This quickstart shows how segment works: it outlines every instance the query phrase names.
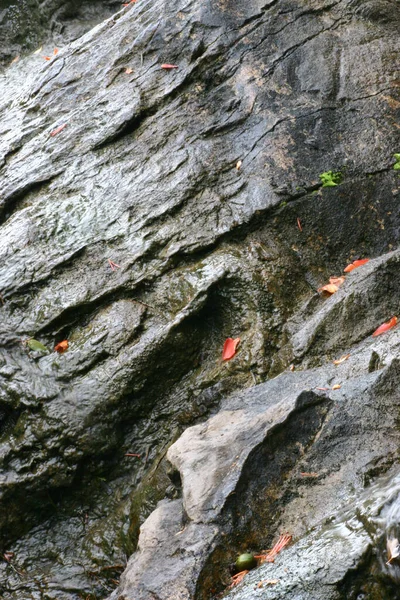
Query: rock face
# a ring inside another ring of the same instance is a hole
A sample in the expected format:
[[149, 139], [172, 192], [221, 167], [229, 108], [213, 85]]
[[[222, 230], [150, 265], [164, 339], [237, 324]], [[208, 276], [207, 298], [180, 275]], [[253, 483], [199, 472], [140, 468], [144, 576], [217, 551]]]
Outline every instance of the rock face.
[[[92, 600], [207, 599], [229, 584], [228, 566], [240, 551], [266, 549], [283, 529], [293, 534], [295, 545], [231, 592], [233, 598], [250, 598], [259, 579], [279, 579], [279, 584], [262, 588], [263, 598], [396, 598], [396, 565], [385, 565], [383, 547], [388, 514], [394, 514], [398, 489], [399, 327], [376, 339], [369, 336], [379, 324], [400, 312], [399, 181], [392, 156], [399, 151], [399, 6], [393, 2], [341, 3], [250, 0], [246, 3], [139, 0], [102, 21], [121, 5], [112, 2], [80, 3], [80, 14], [69, 20], [74, 3], [28, 2], [15, 30], [10, 24], [13, 6], [1, 2], [2, 62], [21, 56], [0, 74], [0, 344], [0, 549], [6, 558], [0, 566], [0, 593], [5, 600]], [[340, 275], [348, 262], [364, 255], [373, 260], [349, 275], [335, 296], [325, 299], [315, 291], [332, 275]], [[223, 343], [228, 336], [242, 338], [237, 357], [225, 364], [220, 359]], [[326, 171], [341, 172], [341, 185], [322, 189], [319, 175]], [[53, 353], [53, 346], [66, 338], [70, 346], [64, 354]], [[32, 337], [50, 350], [32, 351], [26, 342]], [[350, 358], [336, 367], [331, 360], [349, 352]], [[24, 55], [43, 43], [43, 53]], [[118, 578], [136, 549], [118, 585]]]

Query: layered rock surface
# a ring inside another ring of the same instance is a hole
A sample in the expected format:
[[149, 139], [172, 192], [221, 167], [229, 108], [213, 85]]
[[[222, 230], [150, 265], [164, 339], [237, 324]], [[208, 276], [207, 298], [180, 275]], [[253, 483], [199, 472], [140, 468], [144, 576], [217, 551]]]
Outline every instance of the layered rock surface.
[[[61, 49], [47, 61], [27, 48], [11, 30], [2, 50], [3, 60], [22, 55], [0, 74], [0, 319], [0, 548], [15, 555], [1, 565], [0, 591], [5, 600], [106, 598], [122, 600], [208, 598], [229, 583], [228, 564], [240, 550], [266, 548], [280, 530], [289, 530], [298, 544], [287, 553], [285, 593], [290, 598], [349, 598], [358, 593], [391, 593], [391, 570], [381, 565], [384, 524], [378, 522], [374, 539], [357, 525], [349, 553], [344, 552], [345, 538], [332, 535], [328, 546], [337, 560], [325, 559], [324, 576], [317, 565], [325, 521], [341, 509], [354, 517], [374, 480], [374, 518], [389, 500], [390, 476], [396, 477], [398, 434], [399, 329], [374, 340], [369, 334], [381, 323], [399, 312], [399, 183], [391, 155], [399, 151], [398, 8], [395, 3], [263, 2], [231, 3], [138, 0], [76, 40], [77, 28], [57, 42], [54, 31], [56, 3], [36, 3], [42, 12], [32, 45]], [[374, 259], [351, 275], [333, 298], [322, 299], [315, 290], [359, 255]], [[241, 337], [240, 353], [227, 364], [218, 358], [227, 336]], [[340, 170], [344, 180], [338, 187], [321, 189], [320, 173]], [[50, 348], [49, 353], [32, 352], [24, 342], [33, 337]], [[51, 350], [62, 339], [69, 339], [69, 350], [60, 356]], [[116, 4], [101, 2], [93, 19], [105, 16]], [[139, 545], [118, 587], [118, 577], [137, 544], [140, 527]], [[352, 356], [338, 368], [330, 362], [345, 352]], [[235, 597], [249, 597], [254, 586], [251, 580]], [[82, 29], [92, 24], [88, 2]], [[315, 471], [319, 477], [302, 480], [301, 471]], [[278, 598], [283, 587], [261, 591]], [[163, 63], [176, 64], [178, 69], [161, 69]]]

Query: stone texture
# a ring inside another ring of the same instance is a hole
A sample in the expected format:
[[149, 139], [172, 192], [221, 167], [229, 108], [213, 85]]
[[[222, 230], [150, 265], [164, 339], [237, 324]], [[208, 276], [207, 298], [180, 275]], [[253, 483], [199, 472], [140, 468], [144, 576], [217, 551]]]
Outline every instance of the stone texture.
[[[145, 580], [141, 593], [172, 599], [174, 593], [200, 600], [229, 582], [228, 565], [238, 550], [269, 545], [280, 528], [290, 527], [300, 541], [309, 529], [344, 505], [355, 506], [354, 495], [396, 463], [398, 328], [376, 340], [368, 336], [380, 323], [399, 312], [399, 187], [392, 154], [399, 151], [398, 108], [399, 6], [389, 1], [331, 3], [321, 0], [248, 3], [141, 0], [102, 20], [121, 5], [111, 2], [83, 2], [71, 20], [74, 3], [20, 2], [18, 28], [8, 26], [13, 5], [3, 2], [0, 11], [1, 61], [9, 65], [0, 75], [0, 538], [0, 550], [14, 552], [13, 561], [0, 564], [0, 594], [7, 600], [73, 600], [119, 594], [131, 600]], [[158, 552], [153, 563], [146, 531], [170, 542], [168, 507], [182, 515], [190, 536]], [[315, 290], [357, 256], [371, 256], [371, 263], [351, 274], [336, 296], [323, 300]], [[365, 548], [363, 538], [353, 558], [360, 569], [360, 585], [372, 585], [374, 563], [358, 561]], [[139, 548], [115, 593], [118, 577], [137, 544], [140, 528], [163, 497], [168, 499], [142, 531]], [[227, 336], [242, 338], [237, 357], [222, 364], [220, 351]], [[322, 190], [319, 175], [326, 170], [342, 171], [343, 184]], [[151, 583], [164, 555], [163, 572], [173, 563], [167, 585]], [[24, 342], [32, 337], [49, 347], [49, 353], [32, 353]], [[327, 581], [353, 578], [346, 562]], [[318, 480], [299, 481], [299, 469], [324, 473]], [[51, 351], [63, 338], [71, 342], [65, 355]], [[352, 358], [336, 368], [330, 361], [349, 351]], [[325, 394], [315, 389], [341, 383], [341, 390]], [[168, 455], [176, 467], [169, 481], [166, 453], [173, 442]], [[175, 553], [192, 547], [183, 565]], [[189, 441], [203, 458], [203, 465], [187, 445]], [[179, 69], [162, 70], [162, 63], [175, 63]], [[224, 427], [229, 441], [220, 442]], [[209, 455], [210, 444], [221, 454]], [[120, 267], [111, 271], [109, 258]]]

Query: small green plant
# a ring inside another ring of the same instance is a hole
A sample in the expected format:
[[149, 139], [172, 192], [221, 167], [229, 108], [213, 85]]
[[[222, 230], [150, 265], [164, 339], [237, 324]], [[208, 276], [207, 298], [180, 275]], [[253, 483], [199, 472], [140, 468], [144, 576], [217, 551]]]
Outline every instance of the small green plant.
[[320, 178], [322, 183], [322, 187], [332, 187], [336, 186], [341, 182], [342, 178], [342, 173], [340, 172], [327, 171], [319, 175], [319, 179]]
[[397, 153], [393, 155], [396, 161], [394, 165], [393, 164], [393, 169], [396, 170], [400, 170], [400, 153]]

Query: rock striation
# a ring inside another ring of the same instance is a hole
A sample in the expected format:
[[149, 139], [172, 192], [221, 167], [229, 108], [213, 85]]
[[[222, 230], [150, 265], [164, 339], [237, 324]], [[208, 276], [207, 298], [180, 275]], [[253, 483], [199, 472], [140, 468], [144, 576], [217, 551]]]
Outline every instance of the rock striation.
[[[14, 7], [0, 2], [1, 61], [0, 94], [0, 547], [0, 595], [6, 600], [93, 600], [208, 599], [229, 585], [229, 565], [241, 551], [267, 549], [280, 531], [290, 531], [294, 542], [273, 564], [261, 567], [230, 594], [236, 598], [250, 598], [259, 579], [279, 579], [278, 585], [259, 588], [264, 598], [325, 599], [374, 597], [396, 598], [396, 565], [385, 565], [384, 542], [388, 514], [395, 514], [398, 482], [399, 327], [372, 339], [376, 327], [399, 312], [399, 181], [392, 154], [399, 152], [399, 6], [389, 1], [354, 2], [249, 0], [243, 7], [231, 1], [140, 0], [125, 7], [113, 2], [61, 3], [21, 2], [15, 29], [10, 25]], [[324, 298], [316, 290], [358, 256], [372, 260], [350, 274], [335, 296]], [[238, 354], [226, 364], [219, 358], [226, 337], [241, 337]], [[322, 188], [321, 173], [341, 172], [341, 185]], [[67, 338], [70, 347], [63, 355], [53, 351], [54, 345]], [[32, 351], [26, 342], [33, 337], [49, 351]], [[337, 367], [331, 362], [345, 353], [351, 356]]]

